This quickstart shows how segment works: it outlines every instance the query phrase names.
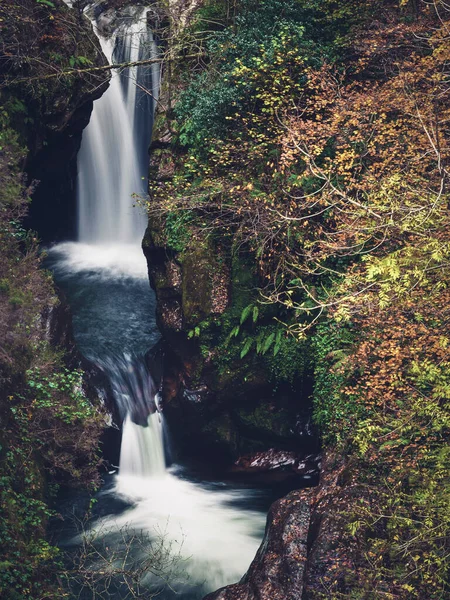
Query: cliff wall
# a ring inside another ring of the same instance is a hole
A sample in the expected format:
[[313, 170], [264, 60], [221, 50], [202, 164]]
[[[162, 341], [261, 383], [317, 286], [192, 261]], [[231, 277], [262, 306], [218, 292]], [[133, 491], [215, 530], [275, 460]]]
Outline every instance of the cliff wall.
[[[35, 227], [44, 222], [50, 231], [50, 223], [71, 203], [62, 188], [73, 181], [75, 158], [82, 130], [88, 121], [93, 102], [108, 85], [108, 75], [67, 72], [90, 66], [101, 66], [105, 62], [87, 19], [74, 13], [61, 1], [38, 3], [33, 0], [7, 1], [0, 6], [1, 53], [0, 124], [0, 241], [2, 252], [0, 272], [0, 430], [1, 529], [0, 596], [8, 599], [52, 597], [59, 594], [57, 550], [46, 541], [46, 525], [52, 513], [51, 506], [59, 485], [79, 485], [92, 490], [98, 482], [98, 442], [105, 422], [95, 390], [88, 385], [72, 343], [70, 319], [53, 286], [50, 276], [42, 268], [36, 234], [26, 228], [30, 221]], [[61, 190], [51, 189], [50, 182], [57, 186], [63, 181]], [[31, 221], [29, 215], [30, 196], [33, 196]]]

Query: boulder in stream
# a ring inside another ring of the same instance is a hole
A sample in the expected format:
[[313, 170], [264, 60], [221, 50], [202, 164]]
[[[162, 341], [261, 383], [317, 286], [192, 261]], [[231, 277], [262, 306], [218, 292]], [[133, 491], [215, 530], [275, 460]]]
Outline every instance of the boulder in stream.
[[307, 542], [310, 519], [310, 504], [307, 496], [301, 491], [295, 491], [273, 504], [268, 515], [265, 535], [257, 554], [245, 576], [239, 583], [221, 589], [214, 593], [208, 595], [204, 600], [298, 600], [302, 597], [305, 565], [307, 557]]

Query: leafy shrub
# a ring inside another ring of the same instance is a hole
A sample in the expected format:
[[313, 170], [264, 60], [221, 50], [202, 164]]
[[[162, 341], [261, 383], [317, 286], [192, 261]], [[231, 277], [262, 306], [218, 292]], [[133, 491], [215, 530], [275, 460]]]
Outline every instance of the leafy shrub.
[[[208, 48], [214, 67], [199, 74], [181, 94], [175, 108], [175, 114], [181, 125], [180, 142], [202, 151], [209, 147], [215, 137], [225, 137], [230, 124], [227, 120], [228, 116], [246, 111], [257, 100], [258, 81], [242, 77], [239, 73], [242, 68], [267, 70], [279, 68], [277, 49], [282, 38], [289, 38], [289, 47], [308, 60], [316, 56], [316, 51], [312, 43], [305, 40], [303, 34], [302, 18], [303, 14], [300, 5], [294, 0], [283, 2], [276, 0], [266, 0], [256, 3], [250, 0], [244, 3], [234, 25], [216, 34], [209, 40]], [[260, 58], [264, 48], [264, 63]]]

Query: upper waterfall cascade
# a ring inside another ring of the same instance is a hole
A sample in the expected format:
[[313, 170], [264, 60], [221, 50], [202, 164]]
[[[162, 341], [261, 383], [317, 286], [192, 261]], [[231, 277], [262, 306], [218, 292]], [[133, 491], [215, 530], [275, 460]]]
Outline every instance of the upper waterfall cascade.
[[[155, 63], [150, 66], [133, 66], [120, 70], [113, 70], [109, 88], [99, 100], [95, 102], [90, 122], [84, 133], [78, 157], [77, 201], [78, 205], [78, 240], [87, 244], [139, 244], [145, 231], [146, 221], [145, 213], [141, 208], [134, 206], [133, 195], [146, 195], [148, 159], [147, 149], [149, 145], [154, 108], [159, 88], [159, 65]], [[140, 8], [119, 26], [110, 38], [103, 37], [94, 26], [103, 50], [110, 63], [130, 63], [157, 56], [157, 46], [152, 33], [147, 26], [147, 9]]]

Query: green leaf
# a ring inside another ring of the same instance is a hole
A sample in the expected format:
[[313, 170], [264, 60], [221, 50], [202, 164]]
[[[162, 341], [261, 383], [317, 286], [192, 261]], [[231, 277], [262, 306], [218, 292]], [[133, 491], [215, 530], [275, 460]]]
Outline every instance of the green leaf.
[[252, 345], [253, 341], [253, 339], [249, 338], [247, 338], [244, 343], [243, 347], [241, 351], [240, 356], [241, 359], [245, 357], [248, 353]]
[[280, 329], [279, 329], [276, 334], [274, 347], [273, 352], [273, 356], [276, 356], [278, 353], [281, 347], [282, 341], [283, 331]]
[[241, 314], [240, 321], [241, 326], [246, 320], [249, 316], [252, 310], [253, 306], [251, 304], [246, 307], [243, 310]]
[[256, 322], [258, 318], [259, 313], [259, 309], [256, 305], [253, 309], [253, 323], [257, 323]]
[[272, 333], [265, 339], [262, 347], [262, 354], [265, 354], [268, 350], [272, 344], [275, 338], [275, 333]]
[[51, 8], [55, 8], [55, 4], [49, 0], [36, 0], [37, 3], [40, 4], [44, 5]]
[[86, 57], [82, 56], [78, 56], [78, 58], [77, 60], [80, 65], [90, 65], [94, 63], [89, 59]]
[[237, 337], [239, 333], [240, 329], [240, 328], [238, 325], [234, 327], [233, 328], [228, 336], [225, 341], [225, 347], [227, 347], [233, 337]]
[[256, 350], [257, 354], [260, 354], [261, 352], [263, 341], [262, 339], [258, 338], [257, 337], [256, 344]]

